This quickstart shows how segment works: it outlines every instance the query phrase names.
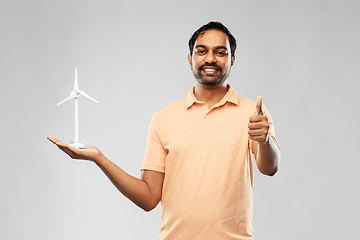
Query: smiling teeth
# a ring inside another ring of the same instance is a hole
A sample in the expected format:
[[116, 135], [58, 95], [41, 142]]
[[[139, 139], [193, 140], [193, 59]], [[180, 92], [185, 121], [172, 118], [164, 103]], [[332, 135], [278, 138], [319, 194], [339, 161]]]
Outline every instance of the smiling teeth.
[[212, 71], [216, 71], [216, 69], [204, 69], [204, 71], [209, 71], [207, 72]]

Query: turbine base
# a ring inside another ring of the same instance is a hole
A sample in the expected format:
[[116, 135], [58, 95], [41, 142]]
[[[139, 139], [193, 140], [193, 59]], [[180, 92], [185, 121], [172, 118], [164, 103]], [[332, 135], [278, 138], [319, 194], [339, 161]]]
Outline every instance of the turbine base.
[[71, 143], [70, 146], [80, 149], [85, 149], [85, 144], [81, 143]]

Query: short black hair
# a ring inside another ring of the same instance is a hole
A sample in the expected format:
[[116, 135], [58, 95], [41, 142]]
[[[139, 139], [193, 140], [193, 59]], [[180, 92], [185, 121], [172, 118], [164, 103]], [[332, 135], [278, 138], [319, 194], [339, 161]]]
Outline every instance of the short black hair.
[[198, 37], [203, 34], [206, 30], [215, 29], [223, 32], [228, 35], [231, 51], [231, 57], [235, 56], [236, 46], [237, 48], [236, 41], [236, 40], [229, 30], [221, 23], [219, 22], [214, 22], [212, 21], [208, 23], [199, 28], [198, 30], [194, 32], [188, 43], [190, 52], [190, 56], [191, 56], [193, 51], [194, 45]]

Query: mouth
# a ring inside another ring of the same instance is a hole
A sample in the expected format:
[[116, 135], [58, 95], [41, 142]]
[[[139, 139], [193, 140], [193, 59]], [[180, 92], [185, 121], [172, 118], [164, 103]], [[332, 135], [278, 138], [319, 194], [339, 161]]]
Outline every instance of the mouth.
[[200, 69], [202, 70], [200, 71], [202, 71], [207, 74], [211, 74], [211, 75], [216, 73], [221, 70], [219, 68], [209, 67], [204, 67]]

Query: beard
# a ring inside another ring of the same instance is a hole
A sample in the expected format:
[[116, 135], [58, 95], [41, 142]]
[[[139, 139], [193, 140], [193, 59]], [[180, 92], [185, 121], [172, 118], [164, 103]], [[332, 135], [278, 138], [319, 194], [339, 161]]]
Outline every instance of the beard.
[[201, 72], [201, 70], [206, 66], [210, 66], [217, 67], [219, 72], [222, 73], [222, 68], [219, 66], [213, 63], [214, 64], [205, 63], [207, 64], [201, 65], [198, 69], [198, 73], [196, 73], [193, 69], [193, 74], [196, 80], [201, 84], [205, 86], [216, 86], [220, 85], [225, 82], [229, 75], [231, 73], [229, 72], [225, 74], [220, 74], [220, 75], [215, 77], [215, 76], [210, 79], [212, 80], [206, 80]]

